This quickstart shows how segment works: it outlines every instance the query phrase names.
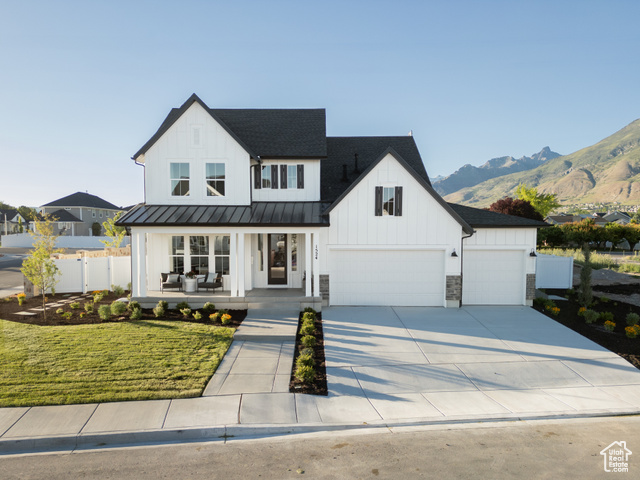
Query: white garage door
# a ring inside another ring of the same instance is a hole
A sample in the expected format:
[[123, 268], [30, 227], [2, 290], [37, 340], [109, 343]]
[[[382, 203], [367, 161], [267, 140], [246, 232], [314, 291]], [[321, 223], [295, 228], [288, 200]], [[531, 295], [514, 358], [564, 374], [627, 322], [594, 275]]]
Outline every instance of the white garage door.
[[403, 306], [444, 306], [445, 277], [444, 272], [444, 251], [407, 250], [330, 250], [330, 305], [380, 305]]
[[525, 255], [524, 251], [494, 250], [464, 250], [463, 257], [463, 278], [462, 301], [463, 305], [524, 305], [525, 273]]

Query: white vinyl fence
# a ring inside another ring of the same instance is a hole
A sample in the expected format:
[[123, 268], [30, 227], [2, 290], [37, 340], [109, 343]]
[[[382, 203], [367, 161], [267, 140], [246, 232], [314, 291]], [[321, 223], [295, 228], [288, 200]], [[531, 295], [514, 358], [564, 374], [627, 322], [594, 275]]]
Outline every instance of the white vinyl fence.
[[[82, 249], [89, 248], [97, 248], [102, 249], [105, 245], [100, 240], [107, 241], [113, 240], [110, 237], [102, 236], [95, 237], [91, 236], [59, 236], [56, 241], [56, 248]], [[33, 248], [33, 237], [28, 233], [5, 235], [0, 236], [0, 242], [3, 247], [12, 247]], [[125, 236], [121, 245], [123, 247], [130, 244], [130, 236]]]
[[538, 253], [536, 264], [536, 288], [567, 289], [573, 287], [573, 257], [566, 257], [550, 255], [546, 255]]
[[54, 260], [60, 272], [59, 280], [55, 287], [56, 293], [87, 292], [110, 289], [113, 284], [126, 289], [131, 280], [131, 257], [124, 256], [122, 257], [108, 257], [69, 259], [58, 259]]

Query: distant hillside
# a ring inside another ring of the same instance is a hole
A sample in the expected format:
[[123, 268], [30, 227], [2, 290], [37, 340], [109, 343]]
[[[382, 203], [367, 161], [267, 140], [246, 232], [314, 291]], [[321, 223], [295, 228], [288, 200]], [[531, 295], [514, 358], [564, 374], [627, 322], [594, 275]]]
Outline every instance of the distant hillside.
[[547, 161], [536, 168], [491, 179], [470, 187], [465, 188], [445, 196], [446, 201], [481, 207], [487, 206], [496, 200], [513, 193], [519, 182], [538, 187], [539, 192], [557, 194], [559, 201], [564, 204], [584, 203], [617, 202], [624, 204], [640, 204], [640, 119], [594, 145], [565, 156], [561, 156]]
[[443, 196], [453, 193], [465, 187], [471, 187], [487, 180], [517, 172], [521, 172], [535, 168], [547, 161], [560, 156], [560, 154], [550, 151], [549, 147], [545, 147], [538, 153], [534, 154], [530, 157], [524, 156], [518, 159], [508, 156], [491, 159], [479, 167], [476, 167], [469, 164], [465, 165], [454, 173], [444, 178], [440, 177], [432, 180], [434, 189]]

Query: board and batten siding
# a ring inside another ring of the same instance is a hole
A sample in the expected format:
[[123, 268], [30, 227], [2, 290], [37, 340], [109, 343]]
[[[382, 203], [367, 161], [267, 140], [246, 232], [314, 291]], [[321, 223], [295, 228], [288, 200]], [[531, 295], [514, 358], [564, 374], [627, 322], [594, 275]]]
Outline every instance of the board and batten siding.
[[[250, 205], [250, 158], [248, 152], [196, 102], [155, 142], [144, 155], [146, 195], [146, 204], [208, 205]], [[170, 165], [174, 162], [190, 164], [190, 196], [171, 196]], [[206, 163], [225, 163], [225, 197], [217, 196], [206, 196]], [[200, 133], [193, 133], [198, 128]], [[197, 135], [198, 141], [193, 140]]]
[[[445, 274], [460, 275], [460, 265], [459, 258], [450, 256], [453, 248], [459, 253], [463, 228], [416, 180], [392, 155], [388, 154], [383, 160], [378, 163], [330, 213], [330, 228], [321, 230], [321, 244], [324, 248], [320, 266], [321, 273], [329, 273], [329, 260], [332, 250], [346, 249], [439, 250], [444, 253]], [[375, 186], [392, 187], [399, 186], [403, 187], [403, 205], [402, 216], [375, 216]]]
[[535, 273], [535, 257], [529, 257], [530, 252], [536, 248], [537, 228], [476, 228], [474, 235], [464, 240], [464, 251], [471, 250], [520, 250], [526, 258], [525, 267], [525, 273], [529, 274]]
[[[286, 160], [263, 160], [262, 165], [278, 165], [278, 188], [274, 189], [270, 188], [263, 188], [257, 189], [254, 186], [256, 181], [252, 179], [251, 183], [253, 190], [252, 194], [253, 200], [258, 202], [265, 201], [320, 201], [320, 176], [321, 160], [302, 160], [288, 159]], [[291, 188], [281, 189], [281, 174], [280, 165], [304, 165], [304, 188]], [[260, 166], [252, 169], [253, 175], [257, 174], [260, 175]]]

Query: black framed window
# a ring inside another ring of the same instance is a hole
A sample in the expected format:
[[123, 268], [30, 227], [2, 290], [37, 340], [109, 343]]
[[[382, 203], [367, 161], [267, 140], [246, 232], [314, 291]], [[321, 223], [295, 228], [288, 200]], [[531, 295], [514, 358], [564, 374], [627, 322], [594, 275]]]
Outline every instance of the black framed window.
[[226, 181], [225, 170], [225, 163], [206, 163], [206, 184], [207, 196], [225, 196], [225, 185]]
[[403, 187], [399, 186], [393, 187], [376, 186], [375, 189], [375, 216], [402, 216], [402, 206], [403, 202], [402, 199]]

